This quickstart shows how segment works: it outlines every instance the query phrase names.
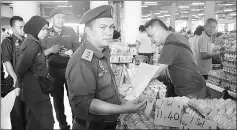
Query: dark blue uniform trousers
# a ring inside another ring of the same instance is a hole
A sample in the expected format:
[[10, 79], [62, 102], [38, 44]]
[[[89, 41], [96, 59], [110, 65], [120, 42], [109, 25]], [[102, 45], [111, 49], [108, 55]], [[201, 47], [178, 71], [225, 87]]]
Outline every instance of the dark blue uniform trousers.
[[52, 98], [53, 96], [54, 108], [56, 113], [56, 117], [59, 123], [59, 125], [61, 128], [66, 126], [68, 125], [66, 119], [64, 103], [64, 85], [66, 86], [67, 94], [68, 97], [68, 87], [66, 81], [65, 74], [66, 68], [62, 68], [50, 67], [49, 69], [49, 73], [50, 75], [53, 79], [53, 86], [51, 94]]
[[21, 99], [21, 93], [20, 95], [16, 97], [14, 105], [12, 110], [10, 114], [12, 129], [13, 130], [25, 130], [26, 128], [26, 110], [24, 102]]
[[27, 118], [28, 120], [26, 128], [28, 130], [37, 130], [41, 129], [48, 130], [53, 130], [54, 126], [54, 122], [53, 111], [52, 106], [50, 100], [47, 100], [42, 102], [33, 104], [26, 104], [27, 108]]

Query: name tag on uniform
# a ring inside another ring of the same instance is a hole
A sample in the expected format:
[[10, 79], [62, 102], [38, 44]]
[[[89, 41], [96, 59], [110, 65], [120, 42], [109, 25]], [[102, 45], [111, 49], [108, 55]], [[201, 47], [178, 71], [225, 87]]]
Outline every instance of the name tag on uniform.
[[64, 37], [70, 37], [70, 35], [63, 35], [65, 36], [61, 36]]

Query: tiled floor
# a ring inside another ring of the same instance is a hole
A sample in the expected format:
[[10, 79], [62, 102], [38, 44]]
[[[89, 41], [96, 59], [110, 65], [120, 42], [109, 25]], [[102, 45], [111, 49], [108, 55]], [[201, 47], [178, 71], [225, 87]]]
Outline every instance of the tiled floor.
[[[67, 122], [72, 128], [72, 116], [71, 109], [69, 103], [68, 96], [67, 98], [66, 90], [64, 90], [64, 100], [65, 110], [65, 114], [67, 118]], [[54, 129], [59, 129], [59, 124], [56, 118], [56, 115], [54, 114], [56, 114], [54, 110], [54, 108], [53, 108], [54, 120], [55, 120]], [[53, 100], [51, 96], [51, 101], [53, 107], [53, 105]]]

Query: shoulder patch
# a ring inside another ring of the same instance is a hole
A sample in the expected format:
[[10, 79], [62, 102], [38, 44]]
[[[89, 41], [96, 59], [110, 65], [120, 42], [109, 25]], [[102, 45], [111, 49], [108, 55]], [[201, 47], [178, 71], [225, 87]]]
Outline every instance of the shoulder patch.
[[85, 50], [81, 58], [86, 60], [90, 62], [92, 61], [93, 55], [94, 52], [92, 50], [86, 49]]

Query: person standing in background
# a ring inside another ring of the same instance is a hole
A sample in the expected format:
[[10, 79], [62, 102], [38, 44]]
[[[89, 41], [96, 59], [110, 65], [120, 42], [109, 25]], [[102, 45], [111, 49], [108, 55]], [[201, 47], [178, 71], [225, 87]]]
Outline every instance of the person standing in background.
[[138, 55], [143, 55], [148, 57], [149, 64], [150, 62], [151, 64], [151, 59], [152, 55], [156, 52], [154, 50], [153, 52], [152, 45], [151, 41], [147, 35], [145, 26], [143, 25], [142, 24], [139, 28], [140, 33], [139, 34], [136, 40], [137, 47], [138, 53]]
[[2, 42], [7, 36], [6, 29], [4, 28], [2, 28], [1, 33], [1, 44]]
[[[25, 33], [24, 34], [23, 28], [25, 24], [22, 17], [18, 16], [12, 16], [10, 20], [10, 25], [13, 32], [13, 35], [10, 37], [6, 37], [3, 41], [1, 45], [2, 53], [2, 60], [4, 67], [5, 65], [6, 70], [9, 75], [13, 80], [13, 86], [15, 89], [17, 80], [16, 70], [17, 64], [20, 58], [20, 47], [23, 41], [24, 41], [24, 37]], [[18, 93], [17, 96], [15, 100], [14, 106], [10, 114], [11, 120], [12, 129], [15, 130], [21, 130], [25, 129], [26, 125], [25, 112], [25, 105], [23, 101], [21, 101], [21, 96], [18, 96]], [[20, 91], [20, 89], [16, 87], [16, 91]]]
[[195, 31], [194, 34], [194, 36], [189, 38], [189, 41], [190, 47], [193, 53], [194, 60], [197, 66], [197, 58], [199, 53], [198, 46], [198, 40], [199, 36], [203, 33], [201, 32], [204, 31], [204, 27], [202, 26], [198, 26]]
[[217, 20], [213, 18], [208, 18], [210, 19], [207, 19], [204, 26], [204, 30], [198, 40], [198, 44], [199, 54], [197, 60], [197, 65], [202, 75], [206, 80], [208, 79], [208, 75], [210, 71], [212, 68], [212, 58], [218, 57], [224, 54], [225, 52], [221, 50], [217, 53], [212, 53], [212, 37], [216, 32], [217, 24]]
[[56, 113], [56, 117], [59, 123], [60, 129], [65, 130], [71, 129], [70, 128], [70, 124], [69, 126], [66, 120], [66, 119], [64, 103], [64, 84], [67, 91], [67, 96], [68, 94], [68, 87], [66, 83], [65, 74], [66, 67], [69, 59], [70, 57], [76, 50], [79, 46], [79, 41], [78, 37], [73, 29], [73, 28], [64, 26], [65, 20], [65, 15], [64, 11], [58, 8], [55, 8], [51, 13], [50, 15], [53, 25], [48, 31], [48, 33], [44, 40], [47, 49], [53, 46], [62, 46], [61, 51], [58, 53], [50, 54], [48, 57], [49, 73], [50, 75], [53, 79], [53, 86], [51, 94], [52, 98], [53, 96], [54, 108]]

